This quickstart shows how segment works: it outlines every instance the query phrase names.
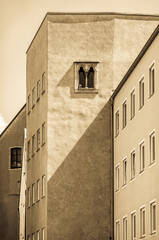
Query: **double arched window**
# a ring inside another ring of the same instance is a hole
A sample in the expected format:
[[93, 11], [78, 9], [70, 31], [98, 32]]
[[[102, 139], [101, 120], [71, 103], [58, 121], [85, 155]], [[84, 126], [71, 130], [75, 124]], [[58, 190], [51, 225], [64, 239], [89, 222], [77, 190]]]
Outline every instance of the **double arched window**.
[[90, 68], [85, 68], [82, 66], [81, 66], [78, 73], [79, 75], [79, 89], [82, 88], [94, 88], [94, 70], [92, 66], [88, 67]]

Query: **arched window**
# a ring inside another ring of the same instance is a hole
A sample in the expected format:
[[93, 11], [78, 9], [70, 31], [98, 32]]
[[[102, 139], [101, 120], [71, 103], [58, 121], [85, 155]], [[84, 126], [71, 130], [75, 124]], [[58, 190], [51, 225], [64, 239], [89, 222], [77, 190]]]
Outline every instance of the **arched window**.
[[20, 168], [22, 167], [22, 148], [20, 147], [13, 147], [15, 148], [11, 148], [10, 151], [10, 167], [11, 169]]
[[80, 67], [79, 72], [79, 88], [85, 88], [85, 72], [83, 68], [84, 67]]
[[90, 88], [94, 88], [94, 72], [93, 67], [90, 67], [89, 71], [88, 72], [88, 78], [87, 87]]

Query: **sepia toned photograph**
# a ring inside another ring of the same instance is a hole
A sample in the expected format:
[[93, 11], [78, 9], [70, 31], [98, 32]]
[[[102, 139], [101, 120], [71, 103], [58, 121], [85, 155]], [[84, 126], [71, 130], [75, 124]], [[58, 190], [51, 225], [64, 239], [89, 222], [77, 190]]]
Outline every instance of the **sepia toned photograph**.
[[141, 239], [150, 240], [159, 240], [159, 191], [158, 187], [159, 173], [159, 125], [158, 121], [159, 71], [159, 2], [155, 0], [128, 1], [122, 0], [109, 2], [105, 0], [84, 1], [68, 0], [35, 0], [31, 1], [7, 0], [0, 0], [0, 64], [1, 68], [0, 89], [0, 183], [0, 240], [137, 240]]

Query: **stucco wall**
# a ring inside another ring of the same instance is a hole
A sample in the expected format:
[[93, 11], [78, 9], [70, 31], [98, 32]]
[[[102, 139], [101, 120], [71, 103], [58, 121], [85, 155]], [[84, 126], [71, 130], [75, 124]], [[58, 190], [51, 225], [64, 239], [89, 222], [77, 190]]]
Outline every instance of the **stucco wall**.
[[19, 146], [23, 147], [24, 135], [24, 129], [26, 125], [25, 110], [25, 106], [20, 113], [16, 117], [6, 130], [3, 133], [0, 138], [0, 161], [1, 165], [0, 172], [1, 181], [0, 188], [0, 239], [8, 240], [9, 239], [18, 239], [19, 229], [19, 219], [18, 214], [20, 186], [21, 173], [21, 169], [10, 169], [10, 154], [9, 149], [10, 147]]

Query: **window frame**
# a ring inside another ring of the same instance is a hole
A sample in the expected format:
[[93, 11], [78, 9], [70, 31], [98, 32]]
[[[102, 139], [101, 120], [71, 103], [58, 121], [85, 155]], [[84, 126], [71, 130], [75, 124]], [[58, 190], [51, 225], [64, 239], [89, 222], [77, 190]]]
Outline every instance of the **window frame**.
[[[10, 171], [15, 170], [20, 170], [22, 167], [23, 154], [23, 150], [22, 146], [11, 146], [13, 147], [9, 147], [9, 170], [12, 170]], [[11, 153], [12, 148], [13, 149], [16, 148], [21, 149], [21, 167], [11, 168], [11, 160], [12, 156]]]
[[120, 240], [120, 220], [117, 220], [116, 223], [116, 240]]
[[[122, 104], [122, 129], [124, 129], [127, 125], [127, 99], [125, 99]], [[125, 107], [126, 105], [126, 109]]]
[[43, 227], [42, 230], [42, 240], [45, 240], [45, 227]]
[[[140, 173], [144, 172], [145, 170], [146, 164], [144, 163], [146, 163], [145, 148], [145, 138], [144, 140], [140, 142], [139, 147], [139, 155], [140, 169]], [[143, 158], [143, 154], [142, 149], [144, 146], [144, 160]]]
[[[128, 167], [127, 164], [128, 166], [127, 156], [123, 159], [123, 186], [126, 186], [127, 184], [127, 179], [128, 181], [127, 176]], [[125, 166], [125, 162], [126, 164], [126, 169]]]
[[37, 202], [40, 201], [40, 179], [38, 179], [37, 182]]
[[31, 198], [31, 194], [30, 187], [28, 187], [27, 190], [27, 208], [30, 208], [31, 204], [31, 200], [30, 202]]
[[115, 113], [115, 136], [116, 138], [119, 134], [119, 127], [120, 119], [119, 121], [120, 116], [119, 112], [120, 114], [119, 109], [117, 109], [117, 111]]
[[32, 90], [32, 110], [35, 106], [35, 86]]
[[35, 183], [33, 183], [32, 186], [32, 205], [36, 204], [35, 203]]
[[145, 104], [145, 79], [144, 75], [140, 78], [139, 83], [139, 110], [143, 108]]
[[[131, 160], [131, 180], [132, 180], [136, 178], [136, 153], [136, 149], [133, 149], [130, 154]], [[135, 155], [135, 161], [134, 158], [133, 157], [133, 155]], [[135, 162], [135, 164], [133, 164], [133, 160], [134, 160]]]
[[[155, 60], [153, 60], [153, 61], [149, 67], [148, 71], [149, 83], [149, 95], [148, 93], [150, 99], [154, 94], [155, 92]], [[152, 77], [152, 71], [154, 71], [154, 76], [153, 74], [154, 78], [152, 78]]]
[[120, 189], [120, 164], [117, 164], [115, 168], [115, 175], [116, 183], [116, 187], [115, 191], [118, 192]]
[[31, 143], [30, 138], [27, 143], [27, 161], [29, 161], [31, 157]]
[[[157, 233], [157, 203], [155, 198], [154, 200], [150, 201], [150, 234], [153, 235]], [[152, 220], [154, 220], [152, 208], [153, 208], [154, 205], [155, 207], [155, 229], [153, 229], [153, 226], [152, 228], [154, 221]]]
[[46, 183], [46, 178], [45, 173], [42, 177], [42, 198], [45, 197], [46, 192], [46, 188], [45, 181]]
[[[126, 214], [123, 218], [123, 240], [128, 240], [128, 218]], [[125, 231], [125, 222], [126, 224], [126, 234]]]
[[27, 113], [30, 114], [31, 108], [31, 95], [29, 93], [28, 98], [28, 106], [27, 111], [28, 109]]
[[[136, 238], [137, 234], [136, 233], [138, 232], [136, 231], [137, 229], [136, 226], [137, 228], [137, 223], [136, 219], [137, 221], [136, 214], [136, 210], [135, 210], [131, 212], [131, 240], [136, 240], [137, 236]], [[135, 224], [134, 221], [134, 216], [135, 218]]]
[[32, 236], [32, 240], [35, 240], [35, 233], [33, 231]]
[[[140, 238], [145, 238], [146, 236], [146, 209], [145, 205], [144, 205], [140, 207]], [[144, 218], [145, 218], [143, 222], [143, 211], [144, 213]], [[144, 228], [145, 232], [143, 230]], [[143, 225], [144, 222], [144, 227]]]
[[40, 149], [40, 127], [37, 131], [37, 151], [41, 150]]
[[[135, 107], [136, 104], [134, 103], [136, 103], [135, 99], [136, 101], [135, 97], [136, 93], [135, 95], [135, 87], [131, 90], [130, 95], [130, 120], [132, 120], [135, 116], [136, 111], [134, 110], [136, 110]], [[134, 95], [134, 99], [133, 97]]]
[[35, 154], [35, 133], [32, 137], [32, 158]]
[[40, 99], [40, 78], [37, 82], [37, 103]]
[[[156, 137], [155, 128], [149, 135], [149, 150], [150, 164], [149, 162], [150, 166], [156, 162]], [[153, 142], [153, 138], [154, 138], [154, 142]], [[154, 143], [153, 147], [152, 145]], [[152, 150], [153, 148], [153, 152]]]
[[42, 146], [45, 144], [45, 140], [46, 136], [45, 138], [46, 132], [46, 124], [45, 121], [42, 125]]
[[45, 70], [42, 75], [42, 94], [41, 92], [42, 96], [45, 92], [46, 84], [46, 77]]
[[40, 230], [38, 230], [37, 233], [37, 240], [40, 240]]

